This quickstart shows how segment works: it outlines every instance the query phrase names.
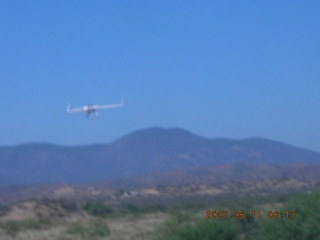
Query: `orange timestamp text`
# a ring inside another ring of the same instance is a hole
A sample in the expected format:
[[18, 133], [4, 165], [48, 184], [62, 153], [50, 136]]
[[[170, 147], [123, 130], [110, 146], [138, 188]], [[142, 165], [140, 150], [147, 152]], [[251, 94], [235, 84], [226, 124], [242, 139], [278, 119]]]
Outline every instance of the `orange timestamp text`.
[[274, 211], [276, 210], [268, 211], [263, 211], [251, 210], [247, 211], [241, 210], [240, 211], [236, 210], [232, 211], [226, 210], [206, 210], [205, 215], [206, 219], [225, 219], [229, 218], [238, 219], [250, 218], [255, 219], [255, 218], [259, 219], [263, 216], [267, 217], [269, 219], [282, 219], [280, 218], [289, 219], [294, 219], [296, 211], [291, 210], [285, 211]]

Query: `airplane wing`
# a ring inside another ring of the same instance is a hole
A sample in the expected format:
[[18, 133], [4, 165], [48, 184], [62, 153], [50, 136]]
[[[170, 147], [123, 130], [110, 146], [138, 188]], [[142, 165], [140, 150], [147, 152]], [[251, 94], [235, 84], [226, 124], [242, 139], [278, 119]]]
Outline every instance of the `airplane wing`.
[[67, 113], [71, 113], [82, 112], [83, 110], [83, 108], [81, 107], [72, 108], [71, 109], [70, 104], [68, 104], [67, 111]]
[[102, 105], [93, 105], [94, 108], [98, 110], [101, 109], [106, 109], [117, 108], [125, 106], [121, 103], [122, 104], [116, 104]]
[[97, 110], [102, 109], [106, 109], [117, 108], [124, 107], [124, 103], [123, 98], [121, 102], [122, 103], [116, 104], [100, 105], [93, 105], [92, 107]]

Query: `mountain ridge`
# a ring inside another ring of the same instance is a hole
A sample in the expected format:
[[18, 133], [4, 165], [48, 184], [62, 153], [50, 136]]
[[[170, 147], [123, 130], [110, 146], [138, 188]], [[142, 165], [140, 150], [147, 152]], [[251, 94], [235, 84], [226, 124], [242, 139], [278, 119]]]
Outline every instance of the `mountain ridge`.
[[108, 144], [98, 144], [75, 146], [65, 146], [47, 143], [29, 143], [8, 147], [0, 147], [0, 185], [16, 184], [21, 185], [64, 182], [69, 183], [80, 183], [131, 177], [159, 172], [166, 172], [184, 169], [238, 163], [280, 163], [303, 162], [320, 164], [320, 153], [280, 142], [258, 137], [237, 140], [224, 138], [210, 139], [199, 136], [181, 128], [168, 129], [156, 127], [136, 131], [128, 134]]

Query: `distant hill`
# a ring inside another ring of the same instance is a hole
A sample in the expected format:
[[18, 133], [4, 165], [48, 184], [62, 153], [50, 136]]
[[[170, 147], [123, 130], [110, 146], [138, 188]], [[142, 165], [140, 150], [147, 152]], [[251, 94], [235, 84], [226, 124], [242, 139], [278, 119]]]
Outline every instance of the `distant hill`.
[[223, 139], [209, 139], [198, 136], [179, 128], [171, 129], [151, 128], [134, 132], [125, 136], [110, 144], [106, 144], [82, 146], [63, 146], [41, 143], [33, 143], [7, 147], [0, 147], [0, 185], [14, 185], [64, 182], [69, 183], [80, 183], [114, 179], [118, 179], [149, 174], [220, 165], [247, 163], [257, 164], [294, 163], [299, 162], [311, 164], [320, 164], [320, 153], [278, 142], [259, 138], [253, 138], [241, 140]]
[[80, 184], [68, 184], [62, 183], [42, 184], [23, 186], [0, 186], [0, 206], [32, 199], [74, 199], [81, 201], [103, 199], [110, 204], [119, 204], [120, 201], [130, 202], [139, 201], [180, 201], [190, 199], [200, 199], [201, 201], [217, 196], [275, 196], [280, 193], [282, 194], [312, 191], [316, 190], [320, 188], [320, 165], [304, 163], [265, 164], [241, 163], [216, 166], [203, 167], [151, 174], [140, 176], [120, 179]]
[[166, 172], [156, 173], [130, 178], [104, 181], [88, 184], [88, 186], [94, 185], [96, 187], [118, 189], [135, 189], [159, 186], [159, 185], [170, 186], [176, 186], [204, 184], [215, 185], [235, 183], [262, 182], [272, 180], [277, 182], [281, 182], [290, 179], [303, 182], [306, 184], [310, 184], [315, 186], [320, 183], [320, 164], [315, 165], [307, 163], [275, 163], [271, 164], [259, 163], [238, 163], [236, 164], [227, 164], [223, 165], [202, 167]]

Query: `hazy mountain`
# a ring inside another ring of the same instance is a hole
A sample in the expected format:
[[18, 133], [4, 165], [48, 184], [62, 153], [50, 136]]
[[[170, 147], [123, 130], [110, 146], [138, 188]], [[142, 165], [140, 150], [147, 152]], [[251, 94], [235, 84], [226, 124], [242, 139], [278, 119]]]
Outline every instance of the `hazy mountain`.
[[241, 140], [223, 139], [209, 139], [198, 136], [182, 129], [149, 128], [151, 129], [141, 130], [127, 135], [110, 144], [106, 144], [68, 147], [49, 144], [26, 144], [0, 148], [0, 185], [17, 184], [26, 184], [64, 182], [74, 183], [95, 181], [107, 179], [117, 179], [154, 173], [209, 166], [239, 163], [289, 163], [300, 162], [316, 164], [320, 163], [320, 153], [292, 146], [287, 144], [260, 138], [253, 138]]

